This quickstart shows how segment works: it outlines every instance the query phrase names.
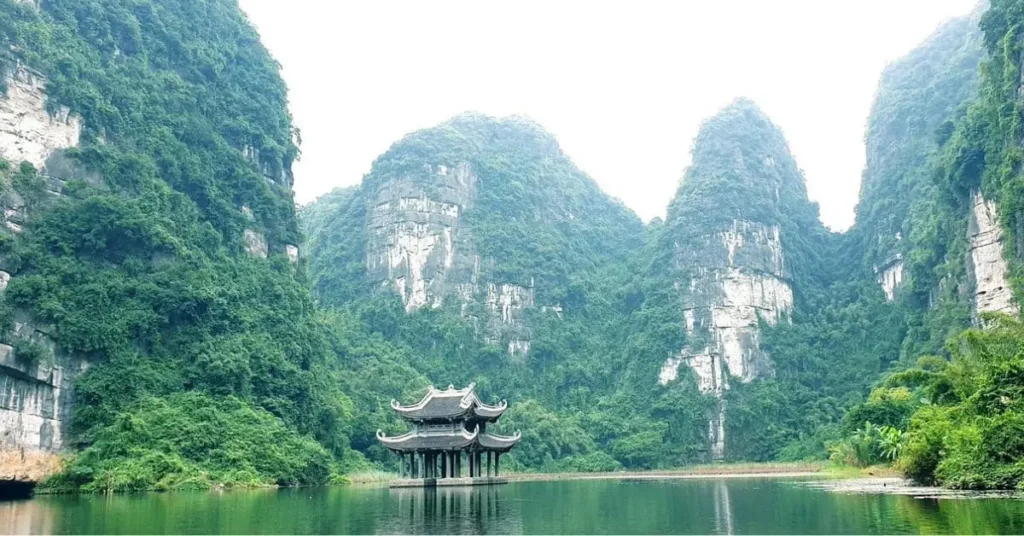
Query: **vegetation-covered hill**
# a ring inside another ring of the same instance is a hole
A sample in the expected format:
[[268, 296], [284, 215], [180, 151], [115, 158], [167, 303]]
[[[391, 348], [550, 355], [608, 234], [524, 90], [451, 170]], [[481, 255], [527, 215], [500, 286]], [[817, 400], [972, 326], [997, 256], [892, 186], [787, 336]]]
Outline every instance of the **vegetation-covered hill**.
[[[29, 218], [20, 233], [7, 232], [0, 241], [3, 268], [14, 275], [4, 294], [3, 325], [24, 359], [81, 363], [88, 367], [75, 384], [75, 403], [67, 445], [83, 450], [53, 487], [103, 490], [204, 486], [214, 484], [323, 483], [348, 452], [351, 405], [332, 372], [333, 354], [302, 277], [286, 258], [286, 246], [300, 242], [291, 195], [291, 163], [298, 154], [278, 68], [233, 0], [48, 0], [40, 4], [0, 0], [0, 32], [11, 63], [20, 62], [44, 74], [49, 106], [65, 106], [84, 120], [79, 146], [63, 153], [75, 173], [64, 175], [63, 196], [27, 195], [42, 188], [43, 178], [19, 162], [4, 163], [5, 169], [19, 171], [12, 183], [29, 205]], [[13, 334], [16, 319], [48, 326], [56, 345], [53, 353]]]
[[[966, 324], [965, 314], [950, 314], [971, 307], [978, 327], [963, 332], [934, 350], [934, 356], [908, 351], [906, 357], [917, 362], [887, 376], [866, 401], [847, 414], [848, 429], [858, 429], [834, 449], [838, 456], [864, 463], [886, 457], [918, 481], [962, 488], [1020, 488], [1024, 479], [1021, 461], [1022, 415], [1020, 347], [1024, 337], [1019, 321], [1006, 317], [1020, 315], [1017, 297], [1021, 296], [1021, 175], [1021, 58], [1020, 33], [1024, 19], [1024, 1], [994, 1], [980, 22], [987, 59], [982, 65], [977, 94], [951, 123], [939, 129], [940, 146], [930, 165], [933, 196], [927, 213], [912, 214], [912, 292], [917, 293], [919, 305], [932, 289], [923, 316], [926, 322], [959, 317]], [[949, 289], [961, 289], [958, 294], [950, 294]]]

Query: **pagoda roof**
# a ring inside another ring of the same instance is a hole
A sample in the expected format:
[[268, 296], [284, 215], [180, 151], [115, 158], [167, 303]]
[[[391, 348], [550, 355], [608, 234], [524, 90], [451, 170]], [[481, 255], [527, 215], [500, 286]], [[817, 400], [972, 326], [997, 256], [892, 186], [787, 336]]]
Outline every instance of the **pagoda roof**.
[[447, 389], [436, 389], [433, 385], [429, 386], [426, 394], [418, 403], [407, 406], [400, 405], [395, 399], [391, 401], [392, 408], [403, 418], [410, 421], [429, 421], [436, 420], [449, 421], [461, 419], [467, 420], [472, 419], [492, 422], [497, 420], [507, 408], [507, 402], [503, 400], [498, 404], [493, 406], [484, 404], [474, 392], [475, 384], [471, 383], [465, 389], [455, 389], [453, 385], [449, 385]]
[[503, 436], [479, 432], [479, 425], [471, 432], [463, 429], [454, 433], [436, 433], [420, 431], [412, 431], [398, 436], [390, 437], [385, 436], [381, 430], [377, 430], [377, 438], [387, 449], [395, 451], [449, 450], [478, 450], [507, 451], [517, 444], [521, 437], [521, 433], [517, 431], [513, 436]]

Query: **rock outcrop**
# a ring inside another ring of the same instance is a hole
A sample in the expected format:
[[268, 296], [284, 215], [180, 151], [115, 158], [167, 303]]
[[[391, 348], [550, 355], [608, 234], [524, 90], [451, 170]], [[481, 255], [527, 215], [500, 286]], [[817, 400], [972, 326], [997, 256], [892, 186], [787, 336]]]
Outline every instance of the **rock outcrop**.
[[474, 204], [478, 179], [468, 163], [463, 162], [454, 165], [428, 164], [412, 172], [382, 178], [375, 183], [380, 185], [367, 196], [368, 234], [366, 253], [367, 275], [375, 286], [390, 288], [400, 296], [408, 313], [426, 307], [436, 308], [448, 303], [459, 308], [465, 317], [474, 317], [473, 304], [483, 304], [484, 317], [477, 320], [485, 341], [494, 344], [504, 344], [512, 357], [523, 357], [530, 349], [530, 333], [525, 321], [525, 310], [534, 307], [534, 288], [507, 282], [483, 281], [481, 275], [481, 259], [472, 240], [472, 233], [461, 221], [462, 214]]
[[751, 101], [739, 100], [705, 123], [695, 143], [693, 162], [670, 209], [666, 224], [669, 239], [662, 246], [672, 248], [671, 281], [680, 299], [685, 343], [678, 354], [664, 360], [657, 380], [663, 385], [677, 380], [684, 366], [694, 372], [699, 390], [720, 398], [717, 409], [709, 415], [708, 440], [712, 459], [722, 459], [725, 454], [725, 421], [727, 413], [723, 396], [732, 381], [744, 383], [774, 375], [773, 362], [762, 346], [761, 324], [772, 325], [788, 320], [794, 306], [794, 295], [784, 242], [784, 224], [793, 232], [817, 232], [792, 222], [817, 221], [816, 209], [807, 199], [803, 179], [780, 132]]
[[450, 168], [444, 164], [428, 165], [412, 174], [385, 178], [378, 182], [379, 187], [367, 196], [369, 220], [366, 260], [367, 274], [371, 281], [379, 285], [393, 288], [401, 297], [407, 311], [411, 312], [423, 306], [440, 307], [449, 293], [459, 285], [476, 285], [480, 262], [472, 251], [472, 246], [460, 225], [460, 216], [473, 201], [476, 178], [467, 163], [461, 163]]
[[1003, 232], [998, 216], [997, 208], [994, 202], [986, 201], [979, 191], [973, 191], [971, 197], [971, 206], [968, 230], [969, 252], [970, 261], [968, 265], [971, 278], [974, 283], [974, 313], [999, 312], [1015, 315], [1019, 315], [1019, 307], [1013, 299], [1012, 290], [1007, 279], [1008, 267], [1003, 255]]
[[874, 268], [877, 282], [881, 287], [885, 295], [886, 301], [895, 301], [896, 293], [903, 281], [904, 275], [904, 264], [902, 254], [896, 253], [888, 258], [882, 265]]
[[77, 146], [82, 128], [82, 119], [63, 106], [58, 107], [52, 112], [48, 109], [45, 91], [46, 77], [16, 61], [4, 74], [4, 82], [7, 88], [6, 94], [0, 97], [0, 157], [16, 165], [24, 161], [28, 162], [40, 170], [44, 168], [48, 159], [58, 150]]
[[[85, 366], [85, 361], [70, 359], [57, 353], [51, 332], [28, 319], [23, 318], [16, 322], [8, 340], [19, 341], [36, 349], [30, 359], [18, 355], [10, 344], [0, 344], [0, 455], [5, 461], [2, 471], [13, 479], [33, 478], [37, 471], [28, 467], [57, 467], [49, 462], [39, 462], [64, 448], [64, 428], [72, 408], [73, 381]], [[78, 146], [82, 120], [65, 107], [51, 107], [47, 104], [45, 76], [12, 59], [13, 65], [3, 74], [7, 91], [0, 99], [0, 157], [15, 167], [27, 162], [45, 174], [53, 166], [59, 175], [67, 165], [58, 157], [61, 150]], [[24, 200], [5, 183], [3, 196], [4, 224], [9, 231], [20, 232], [24, 223]], [[5, 290], [11, 278], [10, 272], [0, 270], [0, 293]]]

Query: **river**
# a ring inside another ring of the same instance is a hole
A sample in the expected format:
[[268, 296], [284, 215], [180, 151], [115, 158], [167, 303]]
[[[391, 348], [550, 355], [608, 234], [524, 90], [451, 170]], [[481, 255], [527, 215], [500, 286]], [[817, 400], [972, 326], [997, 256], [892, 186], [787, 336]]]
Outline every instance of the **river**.
[[27, 500], [0, 502], [0, 533], [111, 534], [183, 533], [265, 534], [381, 533], [498, 534], [595, 533], [716, 533], [721, 534], [824, 533], [888, 534], [897, 533], [1024, 533], [1024, 500], [1009, 498], [959, 499], [928, 499], [882, 494], [841, 494], [808, 486], [805, 478], [711, 478], [666, 480], [597, 480], [514, 482], [506, 486], [402, 490], [363, 486], [200, 493], [162, 493], [102, 496], [42, 496]]

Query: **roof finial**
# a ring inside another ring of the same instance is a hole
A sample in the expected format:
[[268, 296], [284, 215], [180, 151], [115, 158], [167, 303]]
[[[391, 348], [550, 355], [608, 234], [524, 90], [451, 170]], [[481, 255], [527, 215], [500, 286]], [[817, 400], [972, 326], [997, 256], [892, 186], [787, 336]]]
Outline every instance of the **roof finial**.
[[450, 383], [447, 389], [450, 391], [454, 390], [454, 385]]

